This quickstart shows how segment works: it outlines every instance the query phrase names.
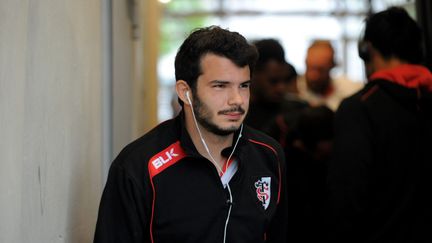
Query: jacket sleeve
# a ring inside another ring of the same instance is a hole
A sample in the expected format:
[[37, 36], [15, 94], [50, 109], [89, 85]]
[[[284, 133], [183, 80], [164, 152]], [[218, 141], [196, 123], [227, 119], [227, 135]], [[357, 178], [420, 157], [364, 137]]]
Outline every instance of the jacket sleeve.
[[328, 203], [329, 223], [330, 226], [328, 230], [329, 234], [330, 242], [360, 242], [366, 232], [359, 232], [360, 227], [364, 229], [368, 223], [365, 219], [369, 202], [366, 200], [370, 185], [369, 174], [369, 170], [373, 155], [372, 144], [372, 134], [367, 115], [360, 100], [356, 99], [351, 99], [343, 102], [336, 114], [335, 121], [335, 131], [333, 159], [329, 165], [327, 183], [328, 181], [329, 199]]
[[275, 216], [270, 224], [270, 226], [266, 236], [266, 242], [271, 243], [286, 243], [287, 215], [287, 204], [286, 173], [286, 168], [285, 155], [283, 151], [279, 147], [278, 152], [278, 168], [280, 176], [279, 182], [281, 186], [280, 190], [280, 194], [279, 201], [275, 215]]
[[[114, 162], [111, 166], [106, 185], [101, 199], [95, 233], [94, 242], [100, 243], [128, 242], [133, 243], [138, 242], [142, 243], [150, 242], [149, 238], [148, 223], [144, 202], [145, 192], [143, 188], [133, 177], [129, 175], [125, 169]], [[147, 193], [147, 198], [151, 198], [151, 194]]]

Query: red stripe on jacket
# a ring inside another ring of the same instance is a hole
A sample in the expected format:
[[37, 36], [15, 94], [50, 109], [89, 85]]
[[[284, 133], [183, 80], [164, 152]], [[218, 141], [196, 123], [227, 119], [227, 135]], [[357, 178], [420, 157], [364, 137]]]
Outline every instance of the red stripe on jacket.
[[152, 230], [153, 226], [154, 214], [156, 192], [153, 181], [153, 177], [155, 176], [176, 163], [186, 156], [186, 154], [180, 145], [180, 141], [177, 141], [169, 146], [165, 149], [155, 155], [149, 160], [148, 167], [153, 194], [152, 205], [152, 209], [150, 223], [150, 239], [152, 243], [154, 242]]
[[272, 146], [265, 143], [261, 142], [251, 139], [249, 139], [250, 142], [266, 147], [273, 151], [273, 152], [276, 156], [278, 160], [278, 166], [279, 180], [278, 193], [277, 204], [279, 203], [281, 190], [281, 174], [280, 161], [279, 156], [275, 149]]

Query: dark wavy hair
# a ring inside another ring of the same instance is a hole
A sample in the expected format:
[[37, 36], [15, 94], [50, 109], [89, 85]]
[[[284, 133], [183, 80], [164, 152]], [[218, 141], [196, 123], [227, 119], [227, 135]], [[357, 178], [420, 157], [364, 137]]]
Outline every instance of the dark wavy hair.
[[390, 7], [389, 9], [372, 15], [365, 20], [366, 24], [363, 40], [371, 43], [373, 47], [377, 49], [386, 59], [393, 57], [395, 57], [413, 64], [418, 64], [423, 62], [423, 53], [422, 32], [416, 21], [409, 16], [405, 9], [398, 7]]
[[175, 72], [176, 80], [185, 80], [194, 92], [196, 89], [196, 83], [198, 78], [202, 73], [200, 62], [202, 57], [206, 54], [210, 53], [225, 57], [229, 59], [239, 67], [245, 67], [247, 64], [252, 74], [258, 54], [255, 47], [249, 44], [247, 40], [243, 36], [236, 32], [232, 32], [217, 26], [211, 26], [209, 27], [201, 28], [194, 31], [190, 34], [180, 47], [175, 58]]
[[275, 39], [262, 39], [258, 40], [253, 42], [253, 43], [257, 49], [257, 50], [259, 54], [256, 64], [255, 69], [257, 71], [263, 69], [268, 62], [273, 60], [278, 62], [281, 63], [285, 63], [285, 52], [281, 44]]

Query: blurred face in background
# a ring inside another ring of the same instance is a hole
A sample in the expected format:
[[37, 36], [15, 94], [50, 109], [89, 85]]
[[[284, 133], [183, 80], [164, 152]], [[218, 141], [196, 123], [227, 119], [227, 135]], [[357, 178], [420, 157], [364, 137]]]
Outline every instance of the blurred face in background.
[[273, 60], [271, 60], [265, 64], [263, 68], [254, 72], [254, 77], [253, 86], [255, 93], [259, 98], [261, 100], [272, 103], [277, 103], [282, 102], [285, 96], [289, 90], [290, 77], [292, 76], [286, 64]]
[[326, 47], [318, 46], [319, 47], [314, 47], [308, 50], [306, 61], [306, 66], [305, 77], [307, 84], [308, 88], [317, 93], [324, 93], [328, 87], [330, 83], [330, 72], [334, 65], [334, 53], [330, 48]]

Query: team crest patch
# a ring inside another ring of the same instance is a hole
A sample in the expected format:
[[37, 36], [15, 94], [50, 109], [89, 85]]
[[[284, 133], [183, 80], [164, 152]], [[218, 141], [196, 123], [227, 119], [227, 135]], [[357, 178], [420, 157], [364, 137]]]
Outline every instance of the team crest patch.
[[271, 198], [270, 188], [271, 186], [271, 177], [262, 177], [262, 178], [255, 182], [256, 194], [258, 199], [262, 204], [262, 205], [265, 210], [268, 208]]

